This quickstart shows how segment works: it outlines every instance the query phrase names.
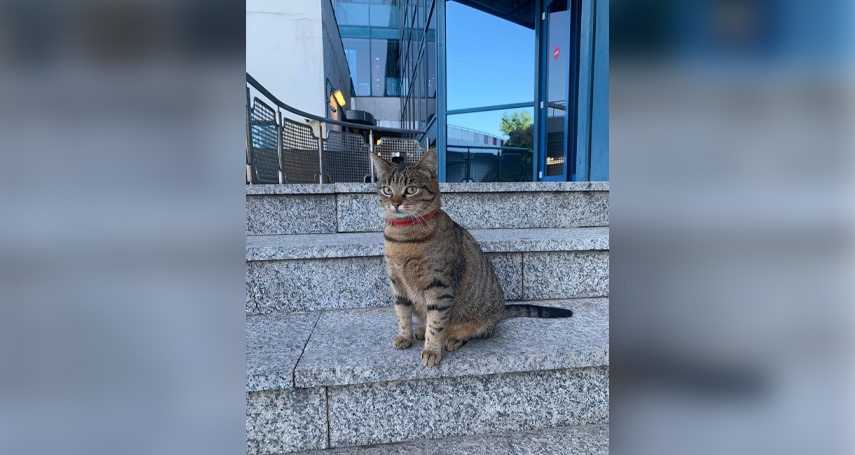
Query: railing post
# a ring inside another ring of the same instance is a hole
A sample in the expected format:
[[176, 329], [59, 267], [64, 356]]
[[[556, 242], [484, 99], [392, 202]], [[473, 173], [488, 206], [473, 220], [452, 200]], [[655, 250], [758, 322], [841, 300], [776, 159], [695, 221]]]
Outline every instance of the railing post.
[[281, 111], [277, 105], [276, 120], [277, 148], [277, 152], [278, 160], [277, 164], [278, 168], [278, 183], [283, 185], [284, 181], [283, 169], [284, 171], [283, 162], [283, 128], [282, 115]]
[[529, 158], [528, 162], [530, 166], [526, 168], [532, 176], [532, 180], [530, 181], [534, 182], [537, 181], [534, 177], [534, 173], [536, 172], [534, 163], [535, 163], [534, 153], [534, 149], [529, 149]]
[[466, 173], [465, 179], [464, 180], [468, 182], [472, 182], [471, 171], [471, 148], [467, 148]]
[[246, 86], [246, 180], [248, 184], [253, 184], [252, 171], [252, 135], [251, 124], [250, 101], [250, 88]]
[[[374, 138], [373, 129], [369, 129], [369, 150], [371, 155], [374, 155], [375, 151]], [[374, 160], [369, 156], [370, 179], [371, 183], [375, 183]]]
[[500, 182], [501, 170], [502, 154], [502, 150], [501, 148], [497, 150], [497, 163], [496, 178], [496, 182]]
[[318, 122], [318, 149], [319, 179], [319, 184], [323, 184], [323, 180], [324, 175], [323, 170], [323, 160], [322, 156], [323, 152], [323, 124], [320, 122]]

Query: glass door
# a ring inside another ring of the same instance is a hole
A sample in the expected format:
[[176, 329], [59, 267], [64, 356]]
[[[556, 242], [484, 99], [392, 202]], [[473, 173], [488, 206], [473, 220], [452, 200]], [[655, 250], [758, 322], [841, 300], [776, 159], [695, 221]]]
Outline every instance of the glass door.
[[541, 147], [546, 152], [541, 155], [545, 161], [541, 163], [542, 181], [567, 181], [570, 161], [570, 130], [569, 125], [571, 98], [569, 94], [572, 51], [571, 46], [571, 18], [567, 0], [556, 0], [546, 3], [544, 23], [542, 29], [540, 61], [546, 63], [541, 65], [541, 82], [543, 89], [542, 101], [539, 106]]

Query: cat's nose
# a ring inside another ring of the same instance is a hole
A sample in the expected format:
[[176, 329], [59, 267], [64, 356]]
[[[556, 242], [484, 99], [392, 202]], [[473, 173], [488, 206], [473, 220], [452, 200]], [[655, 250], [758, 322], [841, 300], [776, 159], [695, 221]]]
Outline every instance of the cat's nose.
[[397, 210], [401, 204], [401, 202], [391, 202], [391, 203], [394, 207]]

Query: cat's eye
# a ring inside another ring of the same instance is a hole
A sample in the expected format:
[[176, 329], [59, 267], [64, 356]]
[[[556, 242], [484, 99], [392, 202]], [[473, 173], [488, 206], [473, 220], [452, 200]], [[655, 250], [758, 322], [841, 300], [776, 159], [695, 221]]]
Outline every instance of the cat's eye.
[[418, 188], [414, 186], [408, 186], [405, 191], [405, 192], [407, 195], [411, 195], [415, 194], [418, 190]]
[[381, 191], [382, 191], [383, 194], [389, 196], [392, 194], [392, 190], [390, 187], [386, 186], [384, 186]]

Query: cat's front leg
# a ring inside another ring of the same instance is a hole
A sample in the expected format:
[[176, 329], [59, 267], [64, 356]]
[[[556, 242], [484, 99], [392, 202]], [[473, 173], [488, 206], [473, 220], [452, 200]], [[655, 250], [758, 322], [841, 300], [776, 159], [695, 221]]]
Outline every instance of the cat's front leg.
[[426, 315], [424, 311], [416, 311], [415, 313], [418, 324], [414, 334], [416, 340], [424, 340], [426, 331]]
[[425, 366], [432, 367], [438, 364], [441, 359], [443, 337], [443, 333], [448, 323], [454, 301], [454, 296], [450, 288], [439, 280], [434, 280], [425, 291], [427, 328], [425, 335], [425, 346], [421, 356], [421, 361]]
[[413, 302], [406, 297], [401, 295], [396, 295], [395, 302], [395, 309], [398, 322], [398, 334], [393, 340], [392, 345], [397, 349], [405, 349], [411, 346], [412, 342], [412, 324]]

